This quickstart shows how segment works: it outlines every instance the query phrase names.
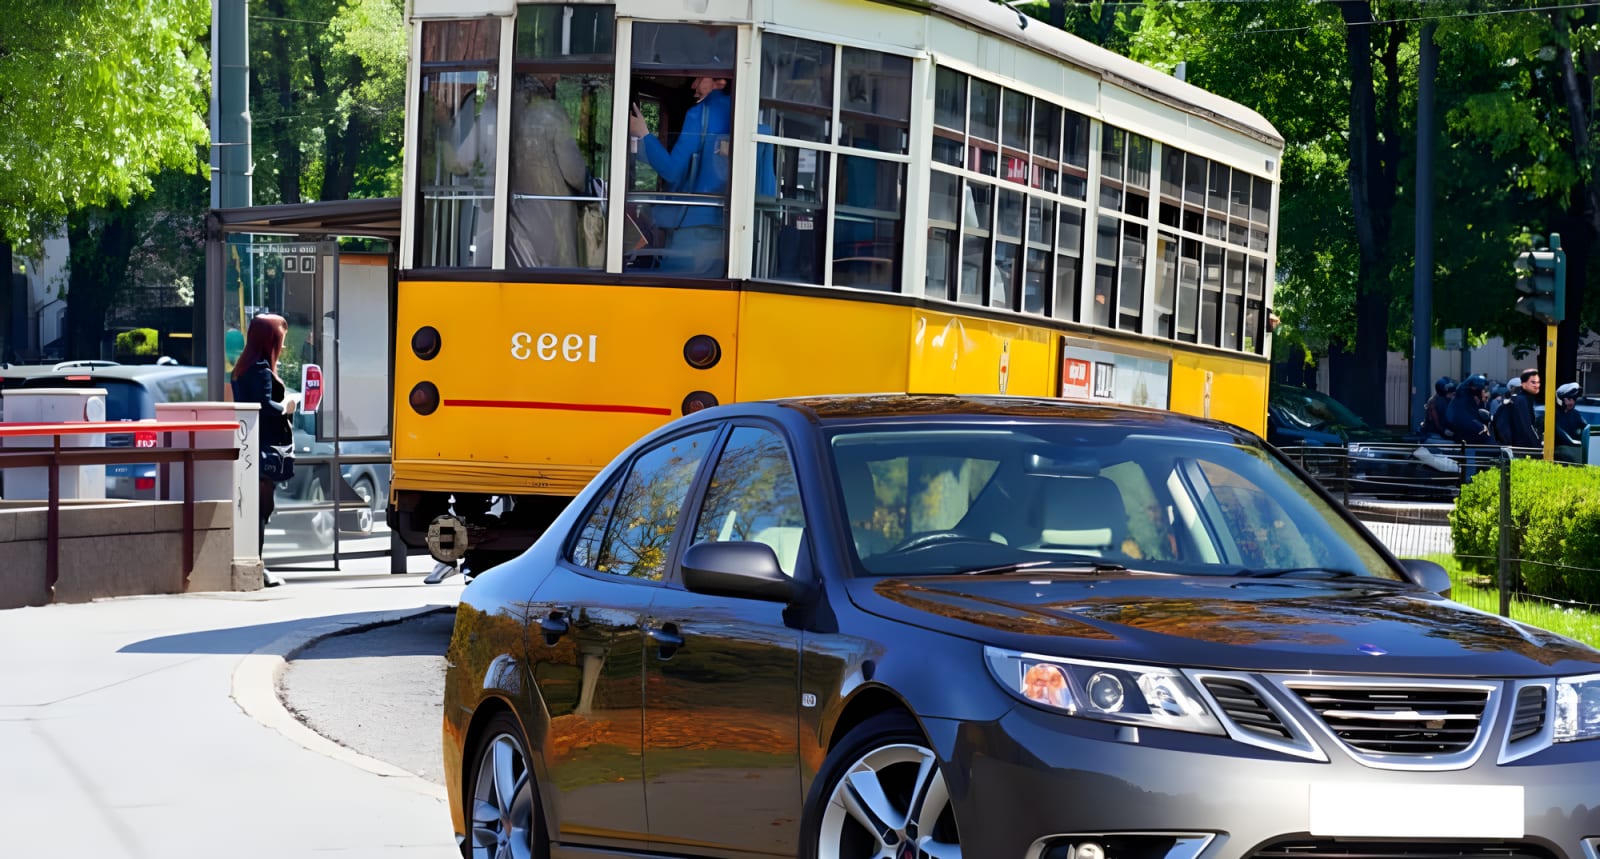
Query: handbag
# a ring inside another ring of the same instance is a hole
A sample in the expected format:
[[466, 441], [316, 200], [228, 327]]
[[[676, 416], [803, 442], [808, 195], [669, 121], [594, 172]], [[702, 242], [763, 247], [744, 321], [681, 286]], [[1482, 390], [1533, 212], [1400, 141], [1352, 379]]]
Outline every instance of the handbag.
[[288, 415], [268, 410], [262, 414], [260, 463], [262, 480], [280, 483], [290, 480], [294, 474], [294, 449], [292, 424]]
[[261, 479], [276, 483], [289, 481], [294, 476], [295, 461], [292, 444], [288, 445], [263, 445], [260, 458], [261, 470]]

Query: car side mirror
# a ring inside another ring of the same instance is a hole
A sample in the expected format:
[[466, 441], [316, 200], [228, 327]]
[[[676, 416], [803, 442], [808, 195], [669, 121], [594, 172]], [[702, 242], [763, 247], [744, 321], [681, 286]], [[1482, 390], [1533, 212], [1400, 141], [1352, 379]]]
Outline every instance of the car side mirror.
[[765, 543], [738, 541], [704, 542], [693, 545], [685, 551], [681, 564], [685, 587], [691, 592], [712, 595], [737, 597], [784, 603], [792, 602], [798, 592], [796, 582], [782, 571], [773, 548]]
[[1417, 559], [1405, 559], [1400, 562], [1411, 581], [1426, 590], [1449, 597], [1452, 587], [1452, 582], [1448, 573], [1441, 565], [1432, 561]]

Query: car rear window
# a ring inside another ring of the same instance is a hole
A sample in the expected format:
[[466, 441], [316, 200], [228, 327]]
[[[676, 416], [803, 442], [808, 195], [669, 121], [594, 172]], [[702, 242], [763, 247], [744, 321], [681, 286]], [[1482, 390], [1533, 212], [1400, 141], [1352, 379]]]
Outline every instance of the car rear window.
[[149, 419], [155, 417], [154, 403], [148, 391], [139, 383], [123, 379], [83, 378], [62, 379], [58, 378], [32, 378], [23, 386], [30, 388], [102, 388], [106, 390], [106, 418], [112, 421]]

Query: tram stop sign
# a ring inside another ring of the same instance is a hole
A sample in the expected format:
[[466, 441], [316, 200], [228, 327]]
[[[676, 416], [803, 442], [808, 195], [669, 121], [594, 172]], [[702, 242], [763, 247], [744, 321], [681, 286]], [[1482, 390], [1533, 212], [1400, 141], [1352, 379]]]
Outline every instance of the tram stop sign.
[[314, 414], [317, 410], [323, 395], [323, 374], [319, 365], [313, 364], [306, 364], [302, 366], [300, 389], [303, 395], [299, 409], [307, 414]]

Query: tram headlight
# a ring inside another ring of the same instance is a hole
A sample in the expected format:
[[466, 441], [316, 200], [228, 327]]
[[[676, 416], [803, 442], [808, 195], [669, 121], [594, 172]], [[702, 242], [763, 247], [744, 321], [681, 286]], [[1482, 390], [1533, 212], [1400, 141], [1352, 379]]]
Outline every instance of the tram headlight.
[[411, 347], [415, 355], [424, 362], [430, 360], [438, 355], [442, 347], [442, 339], [438, 330], [432, 326], [425, 326], [416, 330], [411, 339]]
[[719, 401], [713, 394], [703, 391], [695, 391], [684, 398], [681, 410], [682, 414], [686, 415], [718, 405]]
[[420, 415], [425, 416], [432, 414], [439, 406], [441, 401], [439, 392], [436, 386], [431, 382], [423, 381], [414, 386], [409, 394], [408, 401], [412, 409]]
[[692, 337], [684, 344], [683, 354], [686, 361], [691, 367], [703, 370], [713, 368], [721, 359], [721, 348], [719, 342], [709, 335], [700, 334]]

